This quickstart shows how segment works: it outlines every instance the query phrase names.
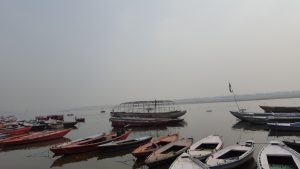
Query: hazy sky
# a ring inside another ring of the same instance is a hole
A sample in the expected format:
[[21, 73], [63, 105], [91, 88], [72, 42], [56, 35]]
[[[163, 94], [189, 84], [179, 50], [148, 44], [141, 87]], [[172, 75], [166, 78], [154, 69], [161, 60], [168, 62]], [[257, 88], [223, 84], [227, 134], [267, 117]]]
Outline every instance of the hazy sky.
[[2, 0], [0, 6], [0, 111], [52, 111], [76, 107], [95, 105], [117, 104], [124, 101], [156, 99], [173, 99], [224, 95], [228, 94], [228, 80], [232, 83], [234, 89], [238, 94], [279, 91], [300, 90], [300, 0], [225, 0], [199, 0], [191, 1], [173, 0], [165, 1], [159, 0], [81, 1], [60, 1]]

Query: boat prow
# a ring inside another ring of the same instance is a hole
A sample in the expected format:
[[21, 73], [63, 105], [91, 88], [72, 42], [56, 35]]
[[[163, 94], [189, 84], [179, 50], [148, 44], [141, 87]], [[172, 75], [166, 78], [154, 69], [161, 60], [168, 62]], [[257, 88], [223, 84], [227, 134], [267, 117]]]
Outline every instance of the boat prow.
[[204, 160], [205, 159], [212, 154], [212, 153], [217, 151], [221, 149], [223, 145], [223, 143], [221, 137], [216, 135], [211, 135], [209, 136], [204, 138], [195, 143], [189, 148], [187, 152], [192, 156], [200, 160]]
[[243, 164], [252, 158], [254, 150], [254, 142], [250, 140], [243, 144], [239, 144], [227, 147], [221, 150], [214, 153], [206, 160], [206, 164], [208, 165], [210, 169], [227, 169], [237, 167]]
[[277, 141], [272, 141], [272, 142], [263, 148], [260, 153], [258, 159], [258, 167], [261, 169], [284, 168], [300, 168], [300, 157], [299, 153], [288, 147], [281, 142]]

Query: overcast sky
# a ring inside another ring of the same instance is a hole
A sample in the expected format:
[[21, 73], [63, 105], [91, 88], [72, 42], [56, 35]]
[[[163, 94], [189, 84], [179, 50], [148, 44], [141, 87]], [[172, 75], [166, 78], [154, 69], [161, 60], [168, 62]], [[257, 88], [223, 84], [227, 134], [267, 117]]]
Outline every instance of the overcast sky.
[[93, 105], [117, 104], [124, 101], [162, 99], [173, 99], [228, 95], [228, 80], [232, 83], [234, 89], [238, 94], [280, 91], [300, 90], [300, 0], [251, 0], [247, 1], [235, 0], [197, 0], [193, 1], [171, 0], [137, 0], [77, 1], [73, 0], [65, 1], [19, 0], [21, 1], [5, 0], [0, 2], [0, 111], [53, 111], [69, 108]]

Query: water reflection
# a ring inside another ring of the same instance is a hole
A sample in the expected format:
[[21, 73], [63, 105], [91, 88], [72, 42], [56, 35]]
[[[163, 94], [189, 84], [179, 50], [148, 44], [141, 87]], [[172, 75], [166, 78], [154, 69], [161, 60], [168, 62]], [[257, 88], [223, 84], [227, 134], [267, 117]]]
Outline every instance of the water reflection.
[[94, 152], [90, 152], [78, 154], [62, 156], [58, 158], [52, 163], [51, 168], [54, 167], [61, 167], [66, 164], [79, 162], [84, 161], [88, 161], [90, 159], [97, 157], [99, 154], [99, 152], [95, 151]]
[[96, 158], [97, 160], [101, 160], [109, 158], [121, 157], [131, 153], [134, 150], [133, 149], [129, 149], [125, 150], [112, 152], [106, 153], [108, 152], [102, 153], [98, 151], [94, 151], [85, 153], [70, 155], [62, 156], [58, 158], [52, 163], [51, 168], [56, 167], [61, 167], [67, 164], [75, 163], [83, 161], [87, 161], [91, 159]]
[[267, 126], [268, 125], [263, 125], [250, 123], [245, 121], [239, 121], [233, 125], [232, 128], [232, 129], [237, 130], [244, 129], [242, 130], [257, 131], [267, 131], [269, 130]]
[[72, 141], [70, 139], [66, 138], [61, 138], [59, 139], [53, 140], [42, 142], [32, 143], [24, 145], [19, 145], [6, 147], [2, 147], [0, 153], [1, 151], [3, 152], [7, 152], [15, 150], [26, 149], [35, 149], [39, 148], [46, 147], [58, 144], [62, 144], [61, 143]]

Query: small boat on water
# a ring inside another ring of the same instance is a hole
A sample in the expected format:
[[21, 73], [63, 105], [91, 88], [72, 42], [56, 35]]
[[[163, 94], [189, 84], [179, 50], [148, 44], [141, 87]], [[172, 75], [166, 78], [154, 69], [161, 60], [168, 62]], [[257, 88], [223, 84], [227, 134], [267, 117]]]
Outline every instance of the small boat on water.
[[300, 131], [300, 122], [297, 122], [293, 123], [267, 123], [268, 128], [272, 130], [276, 130], [291, 131]]
[[203, 163], [198, 159], [193, 157], [189, 154], [187, 153], [183, 153], [173, 162], [169, 169], [200, 169], [209, 169], [208, 166]]
[[300, 141], [294, 140], [290, 141], [292, 140], [283, 140], [282, 142], [289, 147], [291, 147], [291, 148], [296, 150], [300, 150]]
[[119, 118], [121, 117], [115, 118], [117, 117], [113, 117], [109, 119], [111, 120], [112, 126], [116, 127], [120, 127], [127, 126], [134, 127], [151, 126], [156, 126], [170, 124], [178, 123], [183, 121], [183, 119], [171, 118], [143, 118], [129, 117], [125, 117]]
[[285, 145], [281, 142], [276, 141], [272, 141], [272, 142], [263, 148], [260, 153], [258, 157], [258, 168], [261, 169], [273, 169], [277, 168], [284, 169], [299, 169], [300, 167], [300, 155], [295, 151]]
[[6, 129], [0, 129], [0, 133], [1, 135], [5, 135], [10, 136], [23, 134], [29, 132], [31, 129], [31, 127], [18, 127], [20, 128]]
[[75, 121], [69, 121], [71, 122], [64, 121], [63, 123], [63, 127], [66, 128], [71, 128], [75, 127], [75, 125], [79, 122]]
[[118, 151], [133, 148], [135, 148], [152, 140], [152, 136], [143, 136], [138, 138], [130, 139], [119, 141], [115, 141], [108, 143], [100, 145], [98, 145], [98, 150], [102, 151], [100, 152], [114, 151]]
[[33, 133], [28, 134], [19, 136], [11, 137], [4, 139], [3, 138], [0, 142], [0, 145], [4, 146], [19, 145], [31, 143], [45, 141], [52, 140], [63, 137], [64, 136], [68, 133], [69, 133], [71, 129], [62, 129], [64, 130], [50, 131], [45, 131]]
[[300, 121], [300, 114], [298, 113], [259, 113], [242, 112], [234, 111], [230, 111], [232, 115], [241, 120], [247, 121], [251, 123], [259, 124], [263, 124], [277, 122], [277, 123], [284, 122], [295, 122]]
[[188, 139], [183, 138], [168, 144], [160, 148], [155, 151], [150, 155], [149, 155], [145, 161], [145, 164], [149, 166], [155, 166], [168, 162], [172, 161], [175, 159], [184, 152], [192, 145], [193, 141], [193, 139], [191, 138], [186, 138]]
[[49, 149], [56, 155], [61, 155], [74, 154], [87, 152], [92, 151], [94, 151], [98, 149], [98, 145], [99, 145], [111, 142], [112, 141], [118, 141], [126, 139], [131, 132], [131, 130], [130, 129], [122, 133], [113, 131], [107, 134], [103, 133], [104, 134], [99, 134], [85, 138], [80, 139], [76, 140], [66, 143], [59, 145], [54, 146]]
[[75, 117], [75, 121], [80, 122], [85, 122], [85, 118], [79, 118]]
[[243, 164], [252, 158], [254, 150], [254, 142], [252, 141], [247, 141], [243, 144], [239, 144], [227, 147], [221, 150], [214, 153], [210, 156], [207, 158], [206, 163], [209, 167], [211, 169], [227, 169], [237, 167]]
[[193, 157], [198, 159], [199, 160], [204, 160], [213, 153], [221, 149], [223, 145], [223, 143], [221, 137], [216, 135], [211, 135], [209, 136], [204, 138], [195, 143], [188, 149], [187, 153], [191, 155]]
[[186, 110], [180, 110], [176, 105], [175, 107], [175, 102], [167, 100], [155, 100], [153, 101], [141, 101], [129, 102], [123, 103], [116, 107], [111, 111], [111, 116], [114, 117], [131, 117], [150, 118], [177, 118], [184, 115], [186, 112]]
[[138, 158], [145, 158], [151, 154], [153, 152], [161, 147], [166, 145], [172, 142], [174, 142], [178, 140], [178, 134], [176, 133], [177, 134], [168, 135], [159, 137], [159, 138], [151, 142], [141, 146], [135, 149], [132, 153], [132, 155]]
[[275, 106], [258, 106], [261, 108], [267, 113], [300, 113], [300, 107], [291, 107]]
[[102, 110], [99, 112], [104, 113], [105, 113], [105, 110]]

